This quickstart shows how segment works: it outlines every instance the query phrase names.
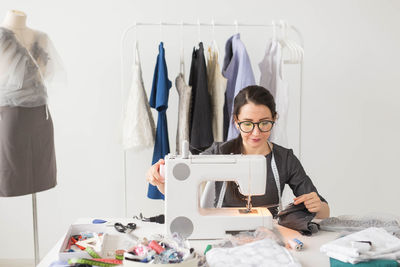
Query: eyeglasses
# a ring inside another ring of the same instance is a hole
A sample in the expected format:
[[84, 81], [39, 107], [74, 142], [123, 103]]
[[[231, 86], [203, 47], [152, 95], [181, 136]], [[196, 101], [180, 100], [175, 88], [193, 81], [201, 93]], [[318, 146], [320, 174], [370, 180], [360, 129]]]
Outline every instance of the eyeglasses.
[[241, 131], [245, 133], [249, 133], [252, 132], [256, 124], [261, 132], [270, 132], [275, 122], [273, 121], [268, 120], [264, 120], [262, 121], [255, 123], [250, 121], [246, 121], [238, 122], [239, 127]]

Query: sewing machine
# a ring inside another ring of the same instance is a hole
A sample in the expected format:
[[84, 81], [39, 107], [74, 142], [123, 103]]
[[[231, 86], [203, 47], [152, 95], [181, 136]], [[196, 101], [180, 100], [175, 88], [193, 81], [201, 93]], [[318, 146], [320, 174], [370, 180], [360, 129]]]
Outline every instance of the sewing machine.
[[[253, 230], [260, 226], [272, 228], [272, 216], [267, 208], [251, 208], [250, 196], [255, 195], [264, 195], [266, 187], [266, 158], [261, 155], [189, 155], [188, 150], [179, 155], [166, 155], [165, 160], [165, 166], [160, 170], [165, 179], [165, 221], [166, 233], [170, 234], [176, 232], [189, 239], [215, 239], [224, 238], [227, 233], [238, 231]], [[239, 191], [249, 199], [247, 208], [200, 208], [200, 183], [208, 181], [235, 181], [239, 186]]]

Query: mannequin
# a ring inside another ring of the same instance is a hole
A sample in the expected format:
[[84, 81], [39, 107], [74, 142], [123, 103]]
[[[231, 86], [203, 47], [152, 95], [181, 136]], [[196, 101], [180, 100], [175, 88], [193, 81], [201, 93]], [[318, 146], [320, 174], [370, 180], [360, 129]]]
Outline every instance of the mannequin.
[[23, 195], [32, 194], [35, 261], [36, 266], [39, 261], [36, 196], [36, 193], [53, 188], [57, 184], [56, 177], [56, 168], [53, 123], [47, 105], [47, 89], [48, 81], [52, 78], [57, 69], [61, 69], [58, 57], [51, 42], [45, 33], [31, 29], [26, 26], [27, 15], [23, 11], [9, 10], [0, 28], [0, 197], [22, 196]]
[[15, 33], [19, 41], [23, 44], [25, 48], [27, 48], [31, 47], [34, 41], [35, 31], [31, 29], [26, 26], [26, 21], [27, 17], [25, 13], [21, 11], [13, 10], [9, 10], [11, 11], [8, 11], [3, 22], [2, 26], [11, 30]]
[[51, 78], [53, 78], [60, 67], [60, 61], [50, 40], [45, 33], [26, 27], [26, 14], [20, 11], [12, 10], [7, 13], [0, 28], [0, 171], [0, 197], [18, 196], [35, 193], [53, 188], [56, 184], [56, 170], [53, 123], [48, 108], [47, 87]]

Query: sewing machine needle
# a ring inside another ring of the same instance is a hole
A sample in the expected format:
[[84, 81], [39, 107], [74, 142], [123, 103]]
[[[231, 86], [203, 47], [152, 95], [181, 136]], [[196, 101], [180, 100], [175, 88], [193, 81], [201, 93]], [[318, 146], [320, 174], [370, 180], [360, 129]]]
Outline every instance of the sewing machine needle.
[[250, 212], [252, 208], [251, 199], [251, 195], [249, 195], [247, 199], [247, 207], [246, 208], [247, 212]]

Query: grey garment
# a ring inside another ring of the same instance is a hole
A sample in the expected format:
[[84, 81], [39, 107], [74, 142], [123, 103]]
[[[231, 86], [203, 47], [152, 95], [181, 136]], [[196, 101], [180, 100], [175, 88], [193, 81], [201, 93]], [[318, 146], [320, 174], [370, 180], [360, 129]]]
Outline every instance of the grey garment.
[[322, 220], [320, 223], [321, 230], [338, 232], [345, 233], [357, 232], [371, 227], [383, 228], [387, 231], [392, 233], [400, 238], [400, 220], [398, 216], [391, 215], [385, 214], [378, 214], [372, 215], [373, 214], [365, 216], [349, 215], [344, 215], [336, 217], [332, 217]]
[[[276, 144], [273, 144], [273, 151], [280, 178], [280, 188], [282, 193], [285, 185], [288, 184], [293, 191], [294, 195], [297, 196], [313, 192], [317, 193], [322, 201], [327, 202], [319, 193], [309, 177], [305, 172], [300, 162], [294, 154], [292, 149], [285, 148]], [[272, 153], [269, 153], [266, 157], [267, 162], [266, 193], [261, 196], [253, 196], [251, 197], [253, 207], [264, 206], [270, 206], [277, 205], [279, 202], [278, 192], [271, 166]], [[215, 143], [201, 154], [241, 154], [241, 143], [242, 141], [239, 135], [239, 137], [229, 141], [220, 143], [219, 142]], [[246, 207], [246, 197], [239, 192], [237, 184], [232, 182], [228, 182], [226, 191], [222, 206], [225, 207]], [[216, 182], [216, 194], [215, 205], [218, 201], [218, 197], [222, 186], [222, 182]]]
[[250, 85], [256, 85], [255, 80], [249, 57], [244, 44], [240, 39], [240, 34], [235, 34], [226, 42], [225, 51], [225, 55], [222, 73], [225, 78], [227, 78], [227, 85], [225, 97], [226, 97], [224, 109], [224, 140], [230, 140], [238, 136], [239, 132], [235, 126], [234, 121], [232, 116], [234, 99], [239, 92], [244, 88]]
[[53, 124], [50, 115], [46, 120], [46, 105], [32, 108], [20, 107], [0, 107], [0, 197], [4, 197], [19, 196], [38, 192], [53, 188], [56, 184], [56, 166], [54, 142]]
[[176, 88], [179, 96], [178, 120], [176, 142], [176, 152], [179, 156], [181, 149], [181, 145], [184, 140], [189, 141], [189, 117], [190, 113], [191, 91], [192, 88], [185, 83], [183, 74], [181, 72], [177, 77], [175, 81]]

